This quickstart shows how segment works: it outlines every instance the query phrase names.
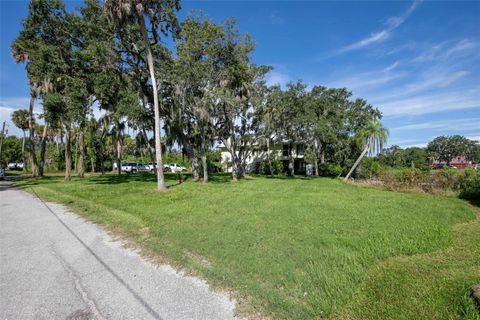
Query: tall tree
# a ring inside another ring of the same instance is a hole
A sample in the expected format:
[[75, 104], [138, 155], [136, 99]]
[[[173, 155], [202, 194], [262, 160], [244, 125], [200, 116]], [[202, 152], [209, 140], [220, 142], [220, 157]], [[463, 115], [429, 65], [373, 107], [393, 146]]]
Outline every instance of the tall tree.
[[35, 148], [32, 142], [35, 134], [34, 127], [34, 108], [35, 100], [43, 94], [51, 90], [56, 76], [65, 74], [63, 68], [64, 64], [52, 63], [61, 59], [62, 53], [66, 47], [65, 34], [66, 30], [65, 25], [65, 18], [66, 14], [64, 6], [61, 0], [32, 0], [29, 5], [27, 17], [23, 21], [22, 28], [19, 35], [14, 41], [11, 46], [12, 55], [17, 63], [26, 63], [26, 68], [30, 86], [29, 125], [29, 141], [31, 145], [29, 149], [33, 176], [38, 176], [39, 172]]
[[232, 163], [232, 180], [235, 181], [246, 174], [246, 162], [255, 147], [256, 141], [256, 135], [260, 128], [260, 124], [257, 117], [259, 113], [255, 112], [252, 97], [256, 89], [256, 85], [268, 71], [270, 67], [262, 66], [257, 66], [252, 63], [249, 56], [254, 47], [249, 35], [241, 35], [235, 25], [235, 20], [229, 19], [222, 26], [223, 34], [218, 45], [218, 55], [221, 68], [220, 75], [216, 83], [207, 93], [215, 111], [212, 115], [217, 136], [229, 152]]
[[192, 14], [181, 24], [178, 34], [175, 38], [176, 44], [177, 59], [175, 60], [172, 80], [174, 85], [174, 98], [176, 110], [172, 110], [173, 118], [171, 122], [178, 127], [175, 132], [179, 137], [180, 142], [187, 151], [192, 167], [194, 178], [198, 178], [197, 165], [197, 155], [201, 159], [203, 171], [203, 182], [208, 183], [208, 175], [207, 154], [212, 143], [214, 132], [212, 124], [213, 103], [211, 94], [215, 89], [219, 79], [218, 50], [218, 44], [224, 34], [219, 26], [211, 22], [201, 14]]
[[362, 159], [367, 153], [371, 155], [377, 155], [382, 149], [388, 138], [388, 130], [382, 125], [380, 121], [375, 119], [371, 119], [366, 127], [358, 131], [357, 136], [357, 140], [364, 145], [364, 149], [344, 179], [346, 181], [347, 181]]
[[30, 112], [25, 109], [21, 109], [13, 112], [11, 116], [11, 119], [14, 125], [18, 128], [22, 130], [23, 134], [22, 141], [22, 145], [21, 149], [24, 167], [23, 168], [25, 172], [27, 169], [27, 161], [25, 153], [26, 132], [29, 128], [29, 117], [30, 117], [29, 113]]
[[[166, 33], [173, 27], [176, 27], [177, 23], [175, 11], [179, 9], [179, 4], [178, 0], [151, 1], [147, 0], [105, 0], [105, 10], [109, 18], [115, 23], [119, 25], [130, 23], [139, 25], [145, 48], [146, 58], [153, 90], [154, 109], [155, 121], [155, 142], [157, 173], [157, 191], [166, 191], [165, 182], [163, 172], [163, 165], [162, 158], [160, 116], [158, 90], [154, 66], [153, 56], [151, 46], [151, 40], [155, 43], [159, 40], [159, 31]], [[149, 22], [153, 40], [149, 37], [145, 17]]]
[[475, 142], [466, 138], [466, 137], [459, 135], [455, 135], [451, 136], [440, 136], [428, 143], [427, 147], [427, 151], [429, 151], [434, 158], [440, 161], [445, 161], [449, 165], [453, 158], [460, 156], [465, 156], [469, 160], [473, 160], [474, 156], [473, 156], [475, 148]]

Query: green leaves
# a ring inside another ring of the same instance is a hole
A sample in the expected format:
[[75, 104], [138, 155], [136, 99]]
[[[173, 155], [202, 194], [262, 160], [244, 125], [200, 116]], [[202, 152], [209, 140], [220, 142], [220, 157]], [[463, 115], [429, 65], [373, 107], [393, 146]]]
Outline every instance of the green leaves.
[[459, 135], [455, 135], [451, 136], [440, 136], [436, 138], [428, 144], [427, 149], [432, 155], [435, 158], [441, 161], [444, 161], [448, 163], [455, 157], [460, 156], [465, 156], [469, 160], [475, 160], [475, 154], [477, 146], [475, 142], [464, 137]]
[[11, 116], [11, 119], [15, 126], [22, 130], [23, 131], [27, 130], [29, 127], [28, 122], [29, 118], [29, 114], [28, 110], [24, 109], [20, 109], [14, 111]]

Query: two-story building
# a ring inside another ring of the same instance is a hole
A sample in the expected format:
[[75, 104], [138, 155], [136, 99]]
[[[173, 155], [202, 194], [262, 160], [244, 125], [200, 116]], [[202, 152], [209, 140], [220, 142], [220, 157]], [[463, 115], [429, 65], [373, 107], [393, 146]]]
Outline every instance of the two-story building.
[[[280, 160], [283, 163], [284, 171], [288, 172], [290, 145], [287, 141], [282, 143], [275, 143], [271, 144], [269, 149], [270, 155], [270, 159]], [[268, 159], [268, 151], [267, 147], [255, 147], [248, 158], [246, 160], [246, 171], [250, 173], [256, 173], [258, 172], [261, 161]], [[305, 145], [302, 143], [292, 143], [292, 155], [294, 162], [294, 174], [305, 174], [306, 167], [305, 156]], [[221, 152], [221, 158], [223, 170], [225, 172], [232, 172], [231, 159], [231, 155], [225, 146], [221, 145], [218, 147]]]

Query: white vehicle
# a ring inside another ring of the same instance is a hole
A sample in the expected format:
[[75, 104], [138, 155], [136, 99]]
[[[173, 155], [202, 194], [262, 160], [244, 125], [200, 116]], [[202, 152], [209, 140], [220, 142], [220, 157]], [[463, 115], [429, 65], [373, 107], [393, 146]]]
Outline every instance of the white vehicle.
[[[154, 163], [148, 163], [146, 166], [149, 171], [154, 172], [156, 171], [156, 164]], [[168, 164], [164, 164], [163, 166], [163, 170], [164, 172], [166, 171], [170, 171], [170, 169]]]
[[178, 165], [175, 163], [171, 164], [166, 165], [166, 168], [169, 170], [167, 171], [174, 172], [181, 172], [186, 170], [186, 168]]
[[148, 172], [149, 170], [144, 164], [140, 163], [122, 163], [121, 167], [121, 171], [123, 172], [130, 173], [144, 172]]
[[147, 167], [148, 166], [142, 163], [137, 163], [135, 170], [135, 172], [148, 172], [151, 170]]
[[24, 164], [22, 163], [8, 163], [8, 169], [11, 170], [22, 170], [24, 166]]

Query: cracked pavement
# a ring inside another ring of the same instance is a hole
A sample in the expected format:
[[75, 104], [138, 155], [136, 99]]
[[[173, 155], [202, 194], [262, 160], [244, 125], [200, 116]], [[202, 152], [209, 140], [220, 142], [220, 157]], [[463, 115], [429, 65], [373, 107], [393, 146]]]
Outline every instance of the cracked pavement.
[[203, 280], [181, 274], [168, 266], [155, 266], [142, 258], [132, 250], [124, 248], [120, 242], [114, 241], [99, 227], [71, 213], [61, 205], [43, 202], [33, 195], [11, 187], [3, 180], [0, 184], [0, 319], [67, 319], [71, 320], [102, 319], [234, 319], [234, 303], [225, 295], [211, 291]]

